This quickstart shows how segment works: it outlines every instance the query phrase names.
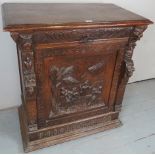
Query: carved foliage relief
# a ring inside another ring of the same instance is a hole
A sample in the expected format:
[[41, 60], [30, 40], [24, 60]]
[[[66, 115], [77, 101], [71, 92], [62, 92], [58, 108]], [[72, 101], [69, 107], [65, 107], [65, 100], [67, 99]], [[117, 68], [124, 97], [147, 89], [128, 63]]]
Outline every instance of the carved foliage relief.
[[15, 32], [11, 33], [11, 35], [12, 39], [13, 38], [17, 45], [19, 62], [20, 71], [21, 79], [22, 94], [23, 98], [26, 108], [26, 112], [28, 119], [28, 129], [29, 131], [33, 131], [37, 129], [37, 125], [36, 109], [36, 77], [34, 69], [34, 59], [33, 40], [33, 34], [31, 33], [18, 33]]
[[133, 51], [136, 45], [136, 41], [140, 39], [143, 35], [143, 32], [146, 30], [147, 26], [139, 26], [135, 27], [133, 31], [133, 35], [130, 37], [129, 42], [127, 46], [125, 54], [125, 58], [124, 61], [125, 59], [126, 69], [126, 73], [127, 77], [131, 77], [133, 74], [134, 70], [135, 70], [133, 61], [132, 59]]
[[21, 52], [19, 52], [22, 64], [22, 68], [23, 74], [22, 74], [24, 81], [24, 86], [25, 96], [27, 100], [35, 99], [36, 79], [34, 71], [34, 54], [32, 46], [32, 34], [26, 34], [12, 33], [11, 35], [14, 40], [18, 45], [18, 50]]
[[121, 27], [115, 27], [111, 28], [106, 28], [88, 29], [82, 29], [64, 30], [47, 31], [43, 31], [35, 32], [34, 35], [34, 41], [38, 43], [47, 43], [51, 42], [51, 43], [63, 41], [82, 41], [98, 39], [117, 38], [128, 37], [132, 30], [132, 27], [125, 27], [127, 28]]
[[[85, 73], [79, 77], [75, 75], [75, 71], [78, 66], [70, 65], [63, 67], [59, 67], [55, 65], [54, 65], [50, 67], [50, 78], [52, 85], [51, 83], [52, 99], [52, 110], [49, 117], [51, 117], [60, 113], [63, 114], [63, 113], [67, 113], [74, 112], [78, 110], [82, 110], [90, 108], [95, 106], [102, 105], [103, 105], [102, 93], [104, 84], [103, 85], [103, 80], [98, 80], [92, 81], [86, 78], [86, 77]], [[88, 67], [86, 72], [89, 72], [86, 74], [94, 74], [98, 73], [98, 71], [103, 69], [104, 63], [105, 62], [100, 62], [95, 64]]]

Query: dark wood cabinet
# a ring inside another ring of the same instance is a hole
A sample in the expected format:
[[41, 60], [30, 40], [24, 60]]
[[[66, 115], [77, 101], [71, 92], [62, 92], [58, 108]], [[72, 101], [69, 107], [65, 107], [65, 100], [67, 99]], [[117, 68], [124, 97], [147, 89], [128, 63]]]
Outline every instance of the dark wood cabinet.
[[133, 50], [137, 41], [141, 38], [144, 31], [152, 22], [149, 20], [112, 4], [29, 4], [7, 3], [2, 6], [4, 30], [9, 31], [17, 46], [21, 84], [22, 100], [23, 102], [19, 109], [19, 115], [24, 147], [26, 152], [66, 141], [91, 134], [120, 126], [120, 122], [118, 118], [121, 107], [123, 96], [128, 79], [133, 74], [134, 68], [132, 58]]

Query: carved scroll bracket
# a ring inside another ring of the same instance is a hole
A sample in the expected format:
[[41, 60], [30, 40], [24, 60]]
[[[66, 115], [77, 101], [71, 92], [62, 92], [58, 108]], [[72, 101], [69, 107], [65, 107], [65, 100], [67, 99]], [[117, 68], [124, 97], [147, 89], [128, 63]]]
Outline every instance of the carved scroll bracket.
[[130, 37], [129, 42], [126, 49], [125, 56], [124, 60], [126, 65], [126, 73], [127, 77], [131, 77], [133, 74], [134, 70], [135, 70], [133, 61], [132, 59], [133, 51], [136, 45], [136, 41], [139, 40], [141, 40], [139, 39], [143, 36], [143, 32], [146, 30], [147, 26], [139, 26], [135, 27], [133, 31], [133, 35]]

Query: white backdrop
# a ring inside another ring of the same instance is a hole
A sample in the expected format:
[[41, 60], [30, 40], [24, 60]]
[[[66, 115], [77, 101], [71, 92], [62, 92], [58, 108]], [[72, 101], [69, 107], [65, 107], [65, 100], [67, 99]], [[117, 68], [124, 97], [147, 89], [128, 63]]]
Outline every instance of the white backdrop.
[[[20, 93], [20, 84], [18, 68], [16, 49], [15, 44], [12, 40], [7, 32], [2, 32], [2, 30], [1, 9], [0, 12], [0, 109], [2, 109], [17, 106], [21, 104]], [[138, 81], [153, 78], [155, 78], [155, 38], [154, 40], [155, 34], [155, 25], [151, 25], [148, 29], [144, 34], [144, 38], [141, 39], [138, 43], [134, 53], [133, 59], [134, 59], [136, 71], [135, 70], [134, 75], [130, 80], [130, 82]], [[51, 3], [54, 2], [60, 2], [89, 3], [87, 2], [96, 3], [114, 3], [134, 12], [146, 17], [150, 19], [155, 22], [155, 0], [67, 0], [31, 0], [0, 0], [0, 4], [7, 2], [45, 2]]]

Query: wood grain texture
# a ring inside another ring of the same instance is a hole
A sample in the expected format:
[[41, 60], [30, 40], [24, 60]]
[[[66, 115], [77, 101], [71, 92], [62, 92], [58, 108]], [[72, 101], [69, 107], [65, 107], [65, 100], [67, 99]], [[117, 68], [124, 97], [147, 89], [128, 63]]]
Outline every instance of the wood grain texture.
[[132, 76], [134, 69], [134, 65], [132, 59], [133, 50], [136, 45], [136, 41], [140, 39], [147, 26], [151, 21], [111, 4], [99, 5], [101, 4], [3, 4], [4, 30], [11, 31], [11, 36], [17, 45], [23, 104], [19, 110], [24, 148], [26, 152], [63, 142], [80, 137], [108, 129], [120, 126], [119, 114], [125, 89], [128, 79]]

